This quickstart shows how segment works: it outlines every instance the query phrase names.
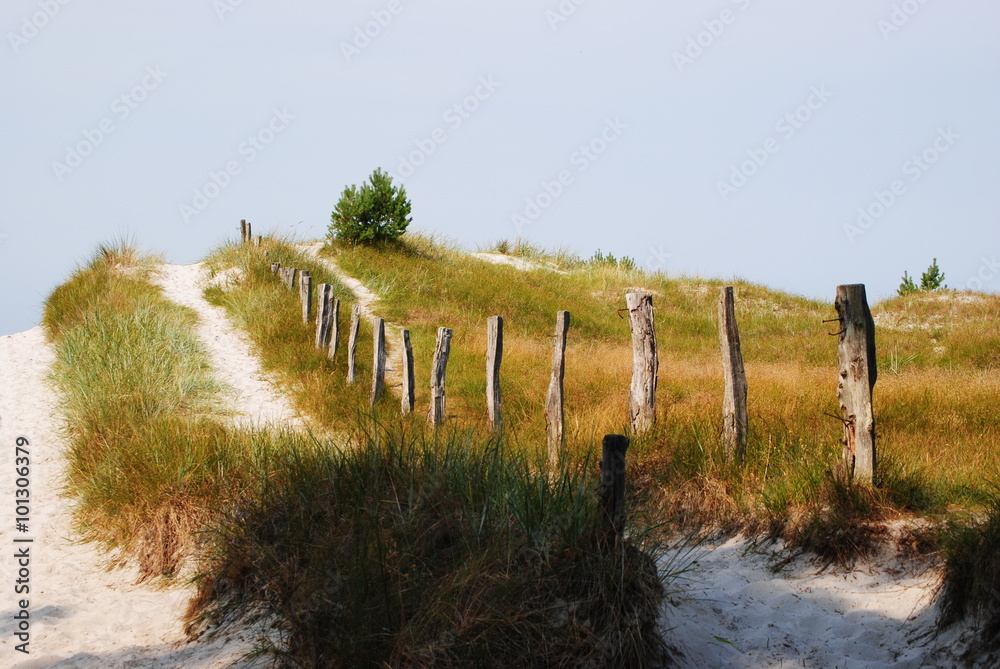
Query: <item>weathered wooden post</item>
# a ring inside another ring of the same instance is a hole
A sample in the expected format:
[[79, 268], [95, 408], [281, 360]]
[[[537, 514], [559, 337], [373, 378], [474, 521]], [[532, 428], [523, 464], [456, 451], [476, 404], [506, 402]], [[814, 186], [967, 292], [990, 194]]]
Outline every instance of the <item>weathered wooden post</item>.
[[318, 311], [315, 344], [315, 348], [320, 349], [326, 349], [329, 345], [332, 332], [333, 312], [334, 301], [333, 294], [333, 287], [329, 284], [320, 284], [317, 296], [317, 307]]
[[331, 332], [329, 341], [328, 358], [334, 359], [338, 350], [340, 340], [339, 327], [339, 320], [340, 302], [339, 298], [332, 298]]
[[860, 284], [838, 286], [835, 303], [840, 327], [838, 348], [839, 380], [838, 394], [845, 433], [844, 459], [847, 474], [857, 481], [872, 485], [876, 473], [877, 455], [875, 440], [875, 422], [872, 399], [873, 389], [877, 379], [877, 366], [874, 322], [867, 302], [865, 286]]
[[547, 430], [548, 464], [554, 470], [558, 465], [564, 449], [565, 438], [564, 433], [564, 407], [563, 386], [565, 367], [565, 355], [567, 336], [570, 320], [570, 311], [557, 311], [551, 377], [546, 401], [545, 414]]
[[303, 323], [307, 324], [311, 321], [312, 315], [312, 295], [313, 293], [311, 275], [308, 270], [304, 270], [299, 273], [300, 298], [302, 303], [302, 313]]
[[248, 241], [249, 235], [249, 225], [245, 219], [240, 220], [240, 226], [241, 240], [244, 244]]
[[630, 414], [633, 433], [640, 434], [648, 430], [655, 424], [656, 418], [655, 396], [658, 378], [658, 362], [653, 314], [652, 295], [644, 293], [627, 293], [626, 299], [633, 345], [633, 371], [630, 392]]
[[735, 314], [734, 290], [731, 285], [720, 289], [718, 308], [718, 326], [724, 374], [723, 423], [723, 441], [727, 460], [742, 462], [745, 456], [748, 420], [747, 413], [747, 402], [748, 388], [741, 348], [741, 342]]
[[348, 358], [347, 383], [354, 383], [356, 380], [356, 352], [357, 342], [360, 324], [360, 306], [355, 304], [352, 309], [348, 345]]
[[401, 408], [402, 414], [408, 414], [412, 412], [414, 407], [415, 386], [414, 365], [414, 360], [409, 330], [405, 329], [402, 332], [402, 372], [403, 378]]
[[373, 324], [373, 360], [372, 383], [370, 398], [370, 403], [373, 407], [383, 394], [386, 363], [385, 338], [385, 324], [383, 318], [377, 318]]
[[271, 271], [273, 274], [281, 276], [279, 273], [281, 268], [281, 266], [280, 262], [272, 262], [270, 268], [271, 266]]
[[279, 267], [279, 275], [283, 284], [289, 289], [294, 289], [296, 276], [298, 271], [296, 268], [286, 267]]
[[601, 470], [600, 487], [600, 505], [602, 512], [602, 540], [609, 546], [615, 545], [622, 540], [625, 521], [625, 495], [626, 451], [629, 445], [629, 439], [622, 435], [606, 435], [603, 440], [603, 450], [600, 465]]
[[258, 235], [254, 237], [254, 245], [259, 248], [262, 244], [262, 235]]
[[452, 336], [452, 329], [440, 327], [437, 334], [437, 340], [432, 364], [431, 377], [431, 401], [428, 416], [428, 422], [435, 426], [442, 424], [446, 416], [446, 372], [448, 359], [450, 352], [450, 343]]
[[500, 370], [503, 352], [503, 318], [499, 316], [489, 317], [487, 323], [487, 354], [486, 387], [487, 405], [489, 420], [494, 431], [500, 431], [502, 423], [500, 377]]

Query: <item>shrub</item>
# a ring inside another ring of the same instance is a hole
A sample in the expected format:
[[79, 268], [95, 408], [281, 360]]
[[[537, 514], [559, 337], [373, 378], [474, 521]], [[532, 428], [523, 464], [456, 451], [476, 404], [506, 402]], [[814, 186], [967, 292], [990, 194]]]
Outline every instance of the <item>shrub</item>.
[[924, 291], [931, 291], [948, 288], [944, 283], [945, 276], [938, 266], [936, 259], [935, 257], [932, 264], [922, 275], [920, 289]]
[[360, 188], [355, 185], [345, 188], [335, 210], [332, 214], [329, 229], [330, 237], [354, 243], [376, 243], [396, 240], [403, 234], [412, 220], [410, 216], [411, 206], [404, 187], [393, 187], [391, 176], [377, 168]]

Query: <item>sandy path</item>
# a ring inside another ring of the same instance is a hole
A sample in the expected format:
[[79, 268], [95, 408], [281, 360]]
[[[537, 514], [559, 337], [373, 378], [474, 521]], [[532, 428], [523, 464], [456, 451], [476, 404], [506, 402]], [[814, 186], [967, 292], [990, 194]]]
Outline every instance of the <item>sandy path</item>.
[[152, 275], [153, 282], [160, 285], [168, 298], [197, 312], [200, 320], [195, 333], [208, 353], [217, 378], [232, 389], [231, 406], [237, 413], [235, 420], [238, 425], [267, 424], [304, 425], [304, 421], [295, 410], [290, 399], [277, 391], [275, 386], [265, 375], [246, 335], [231, 324], [222, 308], [212, 305], [205, 300], [203, 292], [208, 276], [207, 270], [201, 262], [191, 265], [160, 265]]
[[[68, 501], [59, 497], [64, 464], [60, 453], [65, 446], [57, 431], [59, 423], [55, 395], [46, 378], [54, 356], [39, 327], [23, 333], [0, 338], [0, 453], [0, 481], [7, 492], [0, 527], [0, 593], [0, 667], [52, 667], [194, 669], [249, 666], [239, 660], [253, 645], [249, 639], [229, 638], [207, 643], [186, 644], [180, 620], [186, 602], [193, 591], [189, 588], [158, 590], [134, 585], [138, 574], [129, 570], [104, 571], [97, 547], [75, 543]], [[15, 509], [13, 505], [15, 441], [20, 435], [29, 438], [31, 495], [29, 533], [14, 533]], [[15, 615], [19, 598], [28, 598], [30, 619], [30, 655], [15, 651]], [[30, 546], [30, 593], [14, 595], [14, 583], [17, 578], [14, 547]], [[13, 538], [34, 538], [32, 544], [14, 544]]]
[[958, 639], [964, 631], [958, 627], [936, 638], [934, 596], [939, 577], [933, 570], [917, 569], [889, 558], [879, 558], [880, 567], [860, 565], [854, 570], [832, 569], [821, 572], [803, 556], [777, 574], [771, 571], [768, 556], [748, 549], [747, 541], [739, 537], [694, 551], [692, 570], [677, 582], [682, 591], [676, 605], [665, 608], [664, 623], [687, 657], [681, 666], [745, 669], [770, 667], [863, 668], [960, 667], [952, 652], [965, 646]]
[[[329, 271], [335, 275], [337, 279], [351, 290], [360, 309], [362, 317], [371, 320], [379, 318], [375, 311], [375, 305], [379, 298], [359, 280], [345, 273], [333, 259], [317, 255], [325, 243], [319, 242], [302, 246], [303, 250], [317, 261], [325, 265]], [[401, 396], [403, 383], [402, 374], [402, 326], [386, 321], [385, 325], [386, 337], [386, 366], [385, 387], [395, 394]]]

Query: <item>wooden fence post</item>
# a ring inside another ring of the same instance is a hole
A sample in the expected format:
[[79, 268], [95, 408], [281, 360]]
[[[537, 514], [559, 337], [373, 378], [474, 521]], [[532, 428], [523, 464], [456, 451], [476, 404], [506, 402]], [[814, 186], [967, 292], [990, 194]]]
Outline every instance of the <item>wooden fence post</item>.
[[280, 272], [281, 265], [280, 262], [272, 262], [270, 268], [271, 266], [271, 272], [276, 275], [280, 276], [279, 272]]
[[347, 383], [354, 383], [356, 380], [356, 353], [357, 341], [360, 324], [360, 306], [355, 304], [352, 309], [350, 328], [348, 343], [348, 358]]
[[489, 317], [487, 323], [487, 352], [486, 391], [488, 415], [493, 431], [500, 431], [502, 424], [500, 374], [503, 352], [503, 318], [499, 316]]
[[860, 284], [838, 286], [835, 303], [840, 327], [838, 348], [839, 378], [838, 396], [845, 432], [844, 458], [847, 474], [854, 479], [870, 485], [874, 479], [877, 463], [875, 437], [875, 422], [872, 397], [873, 389], [877, 379], [877, 367], [874, 322], [867, 302], [865, 286]]
[[339, 298], [331, 298], [332, 304], [331, 329], [329, 341], [328, 358], [334, 359], [338, 350], [340, 340], [339, 327], [339, 320], [340, 302]]
[[373, 338], [373, 347], [374, 351], [373, 358], [372, 385], [370, 399], [370, 403], [373, 407], [383, 393], [386, 362], [385, 339], [385, 324], [383, 318], [379, 318], [374, 321], [373, 326], [374, 333]]
[[249, 235], [249, 225], [245, 219], [241, 219], [240, 224], [241, 240], [244, 244], [248, 241]]
[[567, 336], [570, 320], [570, 311], [557, 311], [552, 364], [552, 370], [545, 408], [545, 414], [547, 430], [548, 464], [554, 470], [558, 465], [564, 449], [565, 438], [564, 433], [564, 407], [563, 386], [565, 367], [565, 355]]
[[656, 418], [655, 396], [658, 378], [658, 362], [653, 314], [652, 295], [644, 293], [628, 293], [626, 297], [633, 347], [633, 371], [630, 392], [630, 413], [633, 432], [639, 434], [648, 430], [655, 424]]
[[298, 271], [296, 268], [286, 267], [281, 267], [279, 270], [279, 275], [283, 284], [289, 289], [293, 289], [295, 285], [295, 281]]
[[302, 304], [302, 313], [303, 323], [307, 324], [311, 321], [312, 315], [312, 296], [313, 292], [311, 276], [309, 270], [304, 270], [299, 273], [299, 279], [300, 297]]
[[403, 379], [401, 409], [403, 414], [407, 414], [412, 412], [414, 407], [415, 383], [414, 370], [414, 362], [409, 330], [405, 329], [402, 332], [402, 371]]
[[601, 470], [600, 489], [600, 505], [602, 512], [603, 539], [608, 546], [616, 545], [622, 538], [625, 522], [625, 495], [626, 451], [629, 445], [629, 439], [622, 435], [606, 435], [603, 440], [603, 450], [600, 465]]
[[262, 235], [258, 235], [254, 237], [254, 243], [255, 247], [260, 247], [262, 244]]
[[723, 424], [723, 441], [727, 460], [742, 462], [745, 455], [748, 423], [747, 406], [748, 388], [741, 348], [741, 342], [735, 314], [734, 290], [732, 286], [720, 288], [718, 308], [718, 326], [724, 373]]
[[329, 346], [331, 335], [333, 316], [333, 287], [329, 284], [320, 284], [318, 288], [317, 301], [317, 307], [318, 311], [315, 344], [315, 348], [320, 349], [325, 349]]
[[448, 359], [450, 352], [450, 341], [452, 337], [452, 329], [440, 327], [437, 334], [437, 340], [432, 364], [431, 379], [431, 402], [428, 417], [428, 422], [435, 426], [442, 424], [446, 416], [446, 372]]

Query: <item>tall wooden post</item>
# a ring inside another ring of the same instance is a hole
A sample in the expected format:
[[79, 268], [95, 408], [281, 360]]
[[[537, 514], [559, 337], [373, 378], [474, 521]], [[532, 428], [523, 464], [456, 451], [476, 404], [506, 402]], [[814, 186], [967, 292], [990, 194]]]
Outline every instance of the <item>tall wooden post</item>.
[[317, 308], [318, 310], [315, 343], [315, 348], [323, 350], [329, 346], [331, 335], [333, 316], [333, 287], [329, 284], [320, 284], [318, 288], [317, 301]]
[[720, 288], [718, 308], [718, 327], [724, 374], [723, 423], [723, 441], [727, 460], [742, 462], [745, 456], [748, 420], [747, 411], [747, 402], [748, 388], [741, 348], [741, 342], [735, 314], [734, 290], [732, 286]]
[[312, 296], [313, 292], [311, 276], [309, 271], [304, 270], [299, 273], [299, 279], [300, 297], [302, 304], [302, 313], [303, 323], [307, 324], [311, 321], [312, 315]]
[[877, 377], [876, 351], [874, 322], [867, 301], [865, 286], [860, 284], [838, 286], [835, 303], [840, 325], [838, 352], [839, 371], [840, 375], [838, 394], [845, 431], [844, 457], [847, 474], [857, 481], [872, 485], [876, 471], [877, 463], [875, 437], [875, 423], [872, 396]]
[[486, 386], [487, 405], [489, 420], [493, 430], [498, 432], [501, 428], [502, 422], [500, 377], [500, 370], [503, 352], [503, 318], [499, 316], [489, 317], [487, 324], [487, 353]]
[[352, 309], [347, 354], [348, 358], [347, 383], [354, 383], [356, 380], [356, 352], [357, 342], [360, 324], [360, 306], [355, 304]]
[[567, 336], [570, 320], [570, 313], [566, 311], [557, 311], [552, 364], [552, 370], [546, 403], [545, 414], [547, 430], [548, 464], [552, 469], [556, 468], [563, 453], [565, 441], [564, 428], [564, 405], [563, 386], [565, 367], [565, 355]]
[[603, 440], [603, 450], [600, 465], [601, 470], [600, 487], [600, 505], [602, 512], [602, 538], [607, 546], [615, 545], [622, 539], [625, 522], [625, 495], [626, 451], [629, 445], [629, 439], [622, 435], [606, 435]]
[[383, 394], [386, 363], [385, 336], [385, 323], [383, 318], [377, 318], [373, 324], [373, 358], [372, 385], [370, 399], [371, 404], [373, 407]]
[[409, 330], [405, 329], [402, 332], [402, 372], [403, 378], [402, 391], [401, 410], [403, 414], [408, 414], [412, 412], [414, 408], [415, 384], [413, 351], [411, 343]]
[[340, 340], [339, 325], [339, 320], [340, 302], [339, 298], [332, 298], [331, 332], [329, 341], [328, 358], [334, 359], [338, 350]]
[[428, 417], [428, 422], [435, 426], [442, 424], [446, 416], [446, 372], [448, 359], [450, 352], [450, 343], [452, 336], [452, 329], [440, 327], [437, 333], [437, 340], [432, 364], [431, 377], [431, 402]]
[[240, 224], [241, 240], [244, 244], [248, 241], [249, 237], [249, 223], [244, 219], [239, 222]]
[[658, 362], [653, 314], [652, 295], [644, 293], [627, 293], [626, 299], [633, 345], [633, 371], [630, 390], [630, 414], [633, 433], [640, 434], [648, 430], [655, 424], [656, 416], [655, 397], [658, 378]]

